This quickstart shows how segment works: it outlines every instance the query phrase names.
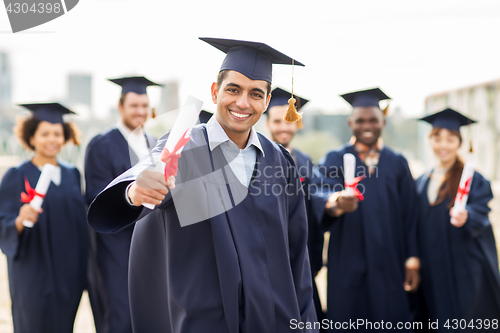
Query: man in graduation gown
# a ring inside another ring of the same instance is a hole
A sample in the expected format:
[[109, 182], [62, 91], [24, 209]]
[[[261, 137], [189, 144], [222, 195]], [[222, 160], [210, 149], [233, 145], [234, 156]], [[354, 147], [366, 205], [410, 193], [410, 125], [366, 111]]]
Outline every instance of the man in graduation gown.
[[[296, 164], [298, 173], [304, 190], [308, 222], [308, 245], [309, 257], [313, 279], [313, 296], [317, 317], [320, 322], [323, 318], [323, 313], [318, 293], [314, 279], [323, 265], [322, 258], [324, 239], [319, 223], [316, 219], [312, 209], [312, 200], [317, 200], [315, 194], [315, 188], [311, 192], [312, 178], [318, 176], [314, 169], [314, 165], [310, 157], [306, 154], [291, 146], [291, 142], [296, 132], [302, 125], [302, 120], [294, 123], [289, 123], [284, 120], [289, 105], [288, 100], [292, 97], [291, 93], [278, 87], [273, 89], [270, 102], [265, 114], [267, 115], [267, 127], [270, 133], [272, 140], [280, 144], [290, 152]], [[310, 101], [294, 94], [294, 97], [297, 101], [297, 112], [306, 104]]]
[[[130, 269], [130, 290], [132, 319], [135, 332], [288, 332], [296, 325], [299, 332], [317, 332], [316, 329], [302, 328], [316, 320], [312, 297], [311, 276], [307, 251], [307, 221], [303, 195], [293, 159], [288, 152], [252, 129], [269, 103], [272, 63], [292, 64], [292, 59], [264, 44], [224, 39], [202, 38], [227, 54], [216, 82], [211, 85], [212, 100], [218, 106], [215, 115], [205, 124], [195, 126], [180, 158], [174, 188], [171, 177], [166, 188], [164, 175], [145, 169], [148, 159], [113, 181], [92, 203], [88, 215], [89, 224], [99, 232], [116, 232], [136, 222], [131, 248]], [[153, 152], [155, 159], [161, 153], [169, 134], [159, 140]], [[153, 211], [140, 207], [143, 203], [157, 205]]]
[[[123, 87], [118, 106], [120, 117], [116, 125], [104, 133], [98, 135], [92, 139], [87, 147], [85, 158], [86, 199], [88, 204], [114, 179], [137, 163], [139, 159], [149, 154], [149, 147], [154, 147], [156, 140], [151, 134], [142, 131], [141, 127], [147, 119], [149, 110], [149, 101], [146, 90], [148, 86], [159, 85], [143, 77], [127, 77], [109, 80]], [[90, 297], [95, 319], [96, 333], [117, 332], [132, 332], [129, 306], [128, 287], [128, 265], [131, 239], [134, 227], [132, 225], [115, 234], [91, 233], [92, 245], [90, 276]]]
[[[328, 256], [328, 269], [327, 318], [336, 322], [355, 321], [359, 319], [370, 322], [391, 322], [394, 328], [398, 322], [407, 322], [411, 320], [407, 292], [412, 292], [417, 289], [419, 281], [419, 266], [416, 239], [416, 225], [417, 211], [415, 206], [416, 196], [414, 181], [404, 157], [383, 145], [380, 136], [385, 123], [385, 115], [379, 106], [379, 101], [390, 98], [377, 88], [341, 95], [354, 107], [348, 123], [353, 133], [353, 140], [337, 149], [328, 153], [319, 164], [319, 171], [326, 177], [323, 181], [324, 197], [322, 203], [314, 207], [319, 219], [323, 219], [323, 225], [330, 233]], [[356, 196], [347, 196], [344, 190], [343, 157], [346, 153], [354, 154], [356, 161], [355, 176], [364, 177], [358, 184]], [[370, 331], [371, 326], [357, 326], [358, 331]]]

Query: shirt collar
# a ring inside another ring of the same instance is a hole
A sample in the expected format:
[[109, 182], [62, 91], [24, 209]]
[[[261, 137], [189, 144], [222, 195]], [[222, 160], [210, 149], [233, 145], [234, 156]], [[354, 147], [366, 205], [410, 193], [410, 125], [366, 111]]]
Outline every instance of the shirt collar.
[[354, 146], [359, 150], [365, 151], [369, 151], [371, 149], [372, 151], [376, 151], [380, 152], [384, 147], [383, 140], [380, 136], [378, 139], [377, 143], [371, 147], [368, 146], [360, 142], [356, 141], [356, 139], [353, 135], [350, 140], [350, 144]]
[[[226, 133], [220, 124], [216, 119], [216, 117], [211, 117], [206, 126], [209, 143], [210, 150], [212, 151], [221, 144], [229, 141], [231, 143], [235, 146], [237, 145], [229, 139]], [[256, 147], [261, 153], [264, 158], [265, 154], [260, 142], [258, 135], [254, 128], [252, 127], [250, 132], [249, 139], [245, 148], [245, 149], [252, 145]]]

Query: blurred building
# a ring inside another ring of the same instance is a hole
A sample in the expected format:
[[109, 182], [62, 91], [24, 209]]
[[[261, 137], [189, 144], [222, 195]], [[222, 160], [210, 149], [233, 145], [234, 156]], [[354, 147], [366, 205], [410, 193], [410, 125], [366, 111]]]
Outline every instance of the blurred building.
[[160, 105], [157, 111], [161, 114], [178, 109], [179, 107], [179, 84], [175, 80], [170, 82], [164, 83], [161, 92], [161, 96]]
[[0, 51], [0, 106], [4, 107], [6, 106], [10, 106], [11, 102], [12, 94], [12, 82], [11, 69], [8, 54]]
[[[479, 122], [462, 128], [461, 132], [463, 139], [463, 143], [461, 149], [461, 156], [468, 161], [474, 162], [477, 169], [487, 178], [491, 180], [497, 180], [500, 175], [497, 167], [500, 161], [500, 79], [493, 81], [483, 83], [429, 96], [426, 100], [425, 105], [425, 113], [430, 114], [448, 107], [452, 108]], [[430, 163], [433, 154], [428, 144], [422, 144], [419, 149], [419, 155], [426, 164]], [[428, 143], [428, 136], [430, 132], [430, 125], [422, 124], [419, 125], [419, 141]], [[472, 139], [474, 152], [469, 154], [469, 144]]]
[[67, 103], [71, 105], [80, 104], [86, 105], [90, 108], [92, 105], [92, 76], [87, 74], [68, 74], [68, 90]]

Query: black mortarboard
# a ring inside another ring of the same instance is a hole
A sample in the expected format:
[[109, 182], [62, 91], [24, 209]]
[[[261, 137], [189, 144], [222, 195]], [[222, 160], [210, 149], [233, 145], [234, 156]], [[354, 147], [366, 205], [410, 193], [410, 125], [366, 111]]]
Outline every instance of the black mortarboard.
[[75, 113], [62, 105], [58, 103], [34, 103], [30, 104], [20, 104], [18, 105], [28, 109], [33, 112], [34, 117], [42, 121], [45, 121], [56, 124], [59, 123], [63, 124], [63, 114], [75, 114]]
[[339, 96], [343, 98], [354, 107], [366, 107], [373, 106], [380, 107], [378, 103], [382, 100], [390, 99], [390, 97], [385, 94], [381, 89], [377, 88], [372, 88], [374, 89], [363, 90], [344, 94]]
[[225, 70], [233, 70], [238, 72], [253, 80], [262, 80], [272, 83], [272, 64], [283, 64], [303, 66], [305, 65], [263, 43], [230, 39], [212, 38], [203, 38], [198, 38], [204, 41], [227, 54], [221, 66], [220, 71]]
[[[267, 116], [267, 111], [272, 107], [274, 106], [289, 105], [288, 101], [291, 97], [291, 92], [289, 92], [285, 90], [278, 87], [274, 89], [273, 89], [271, 93], [271, 99], [269, 103], [268, 107], [265, 112]], [[296, 100], [296, 107], [297, 111], [307, 103], [310, 101], [308, 100], [303, 98], [295, 94], [294, 93], [294, 97]]]
[[206, 123], [210, 120], [213, 115], [213, 113], [203, 110], [202, 109], [199, 115], [199, 120], [200, 124], [202, 123]]
[[477, 122], [469, 118], [454, 110], [450, 108], [446, 108], [445, 110], [438, 112], [420, 119], [429, 123], [434, 127], [439, 127], [451, 130], [455, 130], [459, 131], [461, 126], [465, 126]]
[[135, 76], [133, 77], [127, 77], [112, 79], [107, 79], [110, 81], [122, 87], [122, 95], [123, 95], [129, 92], [133, 92], [137, 94], [147, 94], [147, 86], [162, 86], [162, 84], [154, 83], [156, 82], [151, 81], [143, 76]]

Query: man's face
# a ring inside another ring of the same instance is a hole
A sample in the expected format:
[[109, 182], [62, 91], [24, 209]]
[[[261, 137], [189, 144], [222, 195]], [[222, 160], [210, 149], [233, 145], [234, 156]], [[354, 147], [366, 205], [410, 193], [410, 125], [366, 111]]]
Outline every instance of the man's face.
[[288, 108], [288, 105], [280, 105], [271, 107], [267, 112], [268, 115], [267, 126], [270, 132], [273, 141], [275, 141], [287, 148], [289, 147], [290, 143], [294, 136], [297, 130], [297, 123], [289, 123], [284, 120], [284, 118]]
[[369, 107], [355, 107], [349, 119], [348, 123], [357, 141], [370, 146], [376, 143], [386, 123], [381, 111], [378, 107], [373, 106]]
[[143, 125], [147, 119], [149, 108], [149, 100], [146, 94], [137, 94], [133, 92], [128, 92], [124, 99], [123, 105], [119, 104], [119, 111], [124, 125], [131, 130]]
[[211, 89], [213, 101], [217, 106], [216, 118], [228, 135], [249, 132], [251, 128], [260, 118], [267, 107], [270, 97], [267, 92], [268, 82], [261, 80], [252, 80], [240, 73], [235, 71], [229, 71], [225, 79], [219, 88], [214, 81]]

